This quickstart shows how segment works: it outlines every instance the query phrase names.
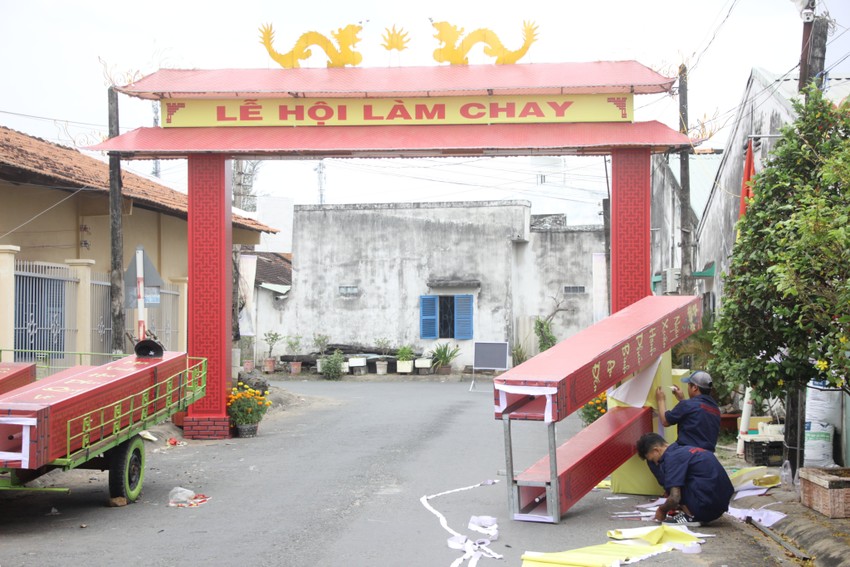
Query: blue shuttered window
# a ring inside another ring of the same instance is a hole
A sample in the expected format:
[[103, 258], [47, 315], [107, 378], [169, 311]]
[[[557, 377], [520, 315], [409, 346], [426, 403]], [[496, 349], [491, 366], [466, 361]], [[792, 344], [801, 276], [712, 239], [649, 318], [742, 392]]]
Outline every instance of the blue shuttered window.
[[434, 339], [438, 338], [438, 296], [429, 296], [420, 296], [420, 337], [423, 339]]
[[425, 339], [454, 338], [460, 340], [473, 340], [473, 312], [474, 300], [472, 294], [465, 295], [447, 296], [426, 295], [420, 296], [420, 338]]
[[471, 340], [473, 337], [473, 295], [457, 295], [454, 298], [455, 309], [454, 307], [454, 339], [467, 339]]

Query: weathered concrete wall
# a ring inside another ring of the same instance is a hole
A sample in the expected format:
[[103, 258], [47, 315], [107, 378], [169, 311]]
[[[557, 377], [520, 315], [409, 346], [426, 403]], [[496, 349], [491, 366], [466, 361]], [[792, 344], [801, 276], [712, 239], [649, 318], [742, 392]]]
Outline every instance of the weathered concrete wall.
[[681, 241], [680, 184], [670, 167], [667, 157], [663, 155], [656, 155], [652, 157], [651, 204], [651, 212], [650, 261], [653, 275], [662, 274], [662, 283], [654, 288], [656, 292], [665, 291], [664, 273], [667, 268], [681, 268]]
[[[514, 338], [530, 356], [538, 352], [537, 341], [534, 331], [534, 321], [537, 317], [546, 318], [554, 313], [552, 320], [552, 330], [559, 341], [565, 339], [596, 322], [595, 312], [609, 313], [607, 286], [604, 257], [605, 238], [603, 226], [594, 225], [585, 227], [569, 227], [540, 230], [532, 230], [528, 244], [516, 244], [516, 258], [514, 308], [516, 313]], [[567, 285], [571, 288], [584, 287], [584, 292], [564, 292]], [[602, 262], [594, 262], [594, 256], [602, 254]]]
[[[790, 101], [782, 96], [772, 96], [777, 87], [773, 79], [758, 69], [754, 69], [747, 84], [739, 111], [727, 144], [709, 200], [697, 231], [697, 269], [711, 261], [715, 262], [715, 278], [702, 280], [702, 291], [713, 292], [717, 309], [722, 302], [722, 274], [728, 272], [732, 248], [736, 238], [736, 225], [739, 217], [741, 188], [747, 143], [750, 135], [777, 135], [782, 126], [793, 121], [795, 117]], [[754, 142], [755, 171], [760, 172], [776, 140], [775, 138], [762, 138]]]
[[[565, 285], [588, 284], [588, 293], [569, 299], [570, 311], [556, 316], [556, 329], [565, 333], [585, 327], [592, 316], [591, 293], [591, 253], [602, 251], [603, 237], [599, 226], [589, 231], [568, 230], [541, 235], [529, 233], [530, 204], [524, 201], [302, 206], [295, 207], [293, 247], [293, 287], [283, 305], [281, 333], [301, 335], [307, 344], [315, 332], [330, 335], [331, 342], [372, 346], [378, 338], [387, 337], [395, 347], [411, 343], [416, 351], [428, 351], [438, 342], [450, 341], [461, 346], [462, 354], [454, 366], [471, 365], [473, 341], [513, 341], [519, 321], [551, 311], [552, 297]], [[454, 295], [467, 293], [474, 295], [474, 340], [423, 340], [419, 338], [419, 297], [426, 294]], [[591, 233], [590, 244], [583, 241]]]

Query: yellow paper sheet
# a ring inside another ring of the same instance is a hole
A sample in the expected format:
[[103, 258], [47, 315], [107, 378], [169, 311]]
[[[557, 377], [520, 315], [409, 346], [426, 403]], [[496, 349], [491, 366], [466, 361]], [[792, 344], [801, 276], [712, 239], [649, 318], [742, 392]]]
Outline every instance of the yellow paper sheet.
[[699, 538], [676, 527], [661, 524], [663, 525], [659, 525], [637, 528], [608, 530], [607, 536], [613, 539], [621, 540], [632, 539], [640, 539], [652, 544], [690, 543], [699, 541]]
[[606, 544], [591, 546], [569, 551], [548, 553], [526, 552], [522, 557], [522, 567], [550, 567], [554, 565], [573, 567], [609, 567], [615, 563], [627, 560], [638, 561], [657, 554], [669, 551], [673, 548], [667, 544], [632, 546], [619, 544], [614, 542], [607, 542]]

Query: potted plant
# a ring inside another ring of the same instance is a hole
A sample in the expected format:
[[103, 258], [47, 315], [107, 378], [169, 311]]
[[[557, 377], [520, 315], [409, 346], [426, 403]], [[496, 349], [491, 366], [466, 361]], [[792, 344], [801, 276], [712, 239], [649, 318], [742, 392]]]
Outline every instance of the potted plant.
[[438, 374], [450, 374], [452, 361], [458, 357], [460, 353], [460, 347], [456, 345], [454, 346], [448, 343], [437, 343], [431, 353], [432, 365]]
[[316, 373], [322, 373], [322, 368], [323, 360], [325, 357], [325, 352], [331, 338], [327, 335], [317, 333], [313, 335], [313, 344], [316, 348], [318, 353], [316, 360]]
[[348, 367], [352, 374], [367, 374], [367, 359], [365, 355], [361, 354], [353, 354], [348, 357], [347, 362]]
[[339, 380], [344, 373], [345, 358], [341, 350], [337, 349], [332, 354], [324, 359], [323, 366], [323, 374], [327, 380]]
[[414, 351], [410, 345], [401, 345], [396, 352], [397, 366], [397, 373], [412, 373], [413, 369], [413, 363]]
[[293, 359], [289, 362], [290, 374], [295, 375], [300, 374], [301, 368], [301, 361], [297, 360], [301, 345], [301, 335], [291, 335], [286, 337], [287, 351], [292, 355]]
[[226, 406], [231, 425], [235, 427], [238, 437], [252, 437], [256, 436], [258, 425], [272, 403], [267, 397], [269, 393], [268, 391], [263, 392], [252, 388], [240, 381], [237, 386], [232, 388], [228, 396]]
[[263, 367], [263, 371], [267, 373], [273, 373], [275, 369], [275, 360], [273, 357], [273, 350], [276, 344], [282, 340], [283, 340], [283, 335], [274, 331], [269, 331], [264, 334], [264, 340], [267, 344], [269, 348], [268, 355], [264, 360]]
[[388, 362], [386, 357], [390, 347], [390, 343], [389, 339], [383, 338], [378, 338], [376, 341], [376, 346], [380, 353], [378, 361], [376, 361], [376, 373], [379, 375], [386, 375], [387, 373]]
[[420, 374], [430, 374], [433, 370], [433, 360], [429, 353], [423, 353], [423, 356], [414, 359], [414, 369]]

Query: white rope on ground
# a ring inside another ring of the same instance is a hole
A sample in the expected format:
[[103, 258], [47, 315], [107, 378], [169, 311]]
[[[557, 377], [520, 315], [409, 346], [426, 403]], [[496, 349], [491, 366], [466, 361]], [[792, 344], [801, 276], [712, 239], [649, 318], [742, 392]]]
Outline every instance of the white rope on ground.
[[[464, 555], [453, 562], [450, 567], [458, 567], [469, 559], [469, 567], [476, 567], [480, 558], [484, 556], [502, 560], [503, 556], [489, 549], [490, 539], [481, 539], [473, 541], [452, 529], [443, 515], [429, 504], [429, 500], [442, 496], [483, 486], [493, 485], [499, 482], [498, 480], [486, 480], [478, 484], [451, 490], [428, 496], [423, 496], [419, 499], [423, 506], [438, 518], [442, 527], [452, 535], [446, 542], [450, 548], [463, 551]], [[494, 540], [498, 535], [496, 523], [487, 521], [490, 525], [486, 527]], [[481, 517], [489, 520], [491, 517]]]

